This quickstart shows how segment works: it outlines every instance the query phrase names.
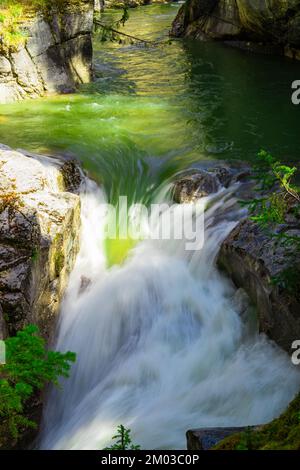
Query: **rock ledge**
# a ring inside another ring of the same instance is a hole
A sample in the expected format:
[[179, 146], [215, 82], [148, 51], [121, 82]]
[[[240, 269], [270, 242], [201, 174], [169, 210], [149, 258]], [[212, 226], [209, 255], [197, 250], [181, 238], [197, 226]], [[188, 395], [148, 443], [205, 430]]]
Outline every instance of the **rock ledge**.
[[45, 157], [21, 151], [14, 151], [4, 146], [0, 146], [0, 336], [11, 335], [29, 323], [36, 323], [44, 337], [49, 338], [53, 330], [60, 303], [79, 248], [80, 216], [80, 202], [79, 189], [82, 178], [81, 169], [76, 162], [56, 157]]

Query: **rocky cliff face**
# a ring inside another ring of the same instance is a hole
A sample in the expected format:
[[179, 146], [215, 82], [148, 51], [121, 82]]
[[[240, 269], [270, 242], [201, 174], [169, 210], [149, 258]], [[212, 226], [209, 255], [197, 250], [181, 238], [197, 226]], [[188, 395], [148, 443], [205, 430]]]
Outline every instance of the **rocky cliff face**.
[[300, 0], [187, 0], [186, 4], [181, 7], [172, 27], [172, 36], [188, 36], [204, 40], [208, 39], [221, 40], [233, 45], [252, 50], [266, 52], [274, 52], [300, 60]]
[[[218, 258], [218, 265], [224, 269], [238, 287], [242, 287], [247, 293], [257, 309], [260, 331], [264, 332], [280, 346], [288, 352], [292, 352], [292, 343], [300, 338], [300, 279], [299, 275], [300, 269], [300, 258], [299, 253], [293, 246], [289, 246], [270, 237], [269, 234], [251, 220], [244, 220], [235, 228], [223, 243]], [[299, 219], [291, 215], [290, 225], [286, 227], [277, 226], [277, 232], [283, 231], [291, 236], [300, 235], [300, 226]], [[289, 279], [289, 284], [283, 280]], [[274, 282], [277, 278], [279, 282]]]
[[93, 24], [94, 0], [81, 0], [75, 9], [71, 4], [65, 7], [63, 11], [53, 11], [51, 17], [40, 14], [26, 20], [24, 27], [27, 32], [26, 42], [16, 50], [1, 50], [0, 55], [0, 103], [5, 103], [29, 97], [34, 98], [48, 93], [59, 92], [65, 92], [73, 90], [79, 84], [91, 81], [92, 59], [92, 40], [91, 36]]
[[28, 323], [36, 323], [44, 337], [49, 337], [53, 329], [60, 302], [78, 251], [80, 226], [80, 198], [78, 192], [82, 177], [80, 168], [74, 161], [13, 151], [6, 147], [0, 145], [0, 334], [4, 336], [13, 334]]

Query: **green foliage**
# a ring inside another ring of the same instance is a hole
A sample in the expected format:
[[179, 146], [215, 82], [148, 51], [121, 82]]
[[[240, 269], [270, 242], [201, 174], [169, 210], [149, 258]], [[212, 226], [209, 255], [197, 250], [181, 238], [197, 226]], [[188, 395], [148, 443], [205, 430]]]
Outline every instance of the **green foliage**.
[[236, 445], [235, 450], [253, 450], [256, 448], [257, 444], [257, 440], [254, 432], [253, 431], [251, 427], [247, 427], [245, 431], [241, 434], [239, 442]]
[[120, 19], [116, 22], [116, 26], [118, 27], [122, 26], [124, 27], [126, 22], [128, 21], [129, 17], [129, 8], [126, 2], [124, 4], [122, 15]]
[[52, 383], [58, 386], [58, 379], [60, 376], [69, 377], [70, 363], [75, 361], [76, 357], [74, 353], [68, 352], [63, 354], [55, 351], [47, 351], [45, 340], [38, 335], [38, 327], [31, 325], [18, 332], [15, 337], [11, 337], [5, 340], [6, 352], [6, 364], [0, 366], [0, 416], [1, 420], [0, 431], [5, 429], [5, 434], [16, 440], [19, 436], [20, 432], [29, 427], [35, 427], [35, 423], [26, 418], [24, 411], [24, 407], [28, 401], [36, 392], [40, 390], [48, 383]]
[[37, 248], [35, 248], [32, 250], [31, 259], [34, 263], [38, 260], [39, 256], [39, 252]]
[[253, 201], [250, 207], [251, 211], [257, 215], [252, 215], [250, 219], [254, 221], [265, 227], [271, 224], [283, 224], [285, 220], [285, 216], [288, 208], [287, 202], [282, 195], [277, 193], [273, 193], [268, 197]]
[[37, 12], [41, 13], [48, 16], [53, 8], [60, 11], [67, 6], [72, 6], [77, 7], [81, 0], [0, 0], [0, 49], [9, 49], [16, 50], [26, 41], [27, 34], [23, 27], [22, 23], [27, 16]]
[[6, 435], [8, 435], [13, 439], [17, 439], [21, 429], [37, 427], [35, 423], [24, 416], [23, 411], [23, 401], [30, 396], [29, 389], [24, 385], [18, 385], [18, 387], [12, 387], [8, 381], [4, 379], [0, 379], [0, 415], [2, 423], [1, 424], [0, 431], [2, 427]]
[[297, 297], [299, 296], [299, 294], [298, 290], [299, 286], [300, 272], [298, 267], [289, 267], [281, 272], [279, 275], [275, 276], [272, 277], [271, 282], [274, 285], [286, 290]]
[[95, 21], [95, 30], [100, 32], [100, 40], [103, 42], [109, 41], [122, 43], [123, 41], [118, 33], [117, 29], [118, 29], [122, 26], [124, 27], [129, 18], [129, 6], [126, 0], [119, 5], [122, 5], [122, 16], [115, 22], [112, 18], [109, 22], [107, 19], [105, 23], [97, 21]]
[[65, 264], [65, 257], [62, 251], [60, 250], [59, 249], [55, 255], [54, 260], [55, 272], [57, 277], [59, 276]]
[[[284, 165], [280, 162], [275, 160], [273, 156], [262, 149], [257, 156], [257, 162], [254, 168], [254, 173], [253, 178], [257, 184], [257, 190], [263, 194], [263, 197], [250, 200], [246, 203], [249, 207], [250, 212], [253, 220], [263, 226], [278, 224], [284, 223], [289, 208], [289, 204], [291, 197], [295, 202], [300, 203], [299, 188], [292, 184], [292, 180], [297, 171], [296, 167], [291, 167]], [[267, 194], [265, 195], [266, 190]]]
[[116, 435], [112, 437], [112, 440], [116, 440], [116, 443], [114, 444], [110, 447], [105, 448], [104, 450], [140, 450], [140, 446], [132, 444], [131, 435], [130, 437], [131, 431], [131, 430], [125, 428], [122, 424], [118, 426]]
[[[9, 47], [16, 48], [23, 42], [26, 35], [24, 31], [20, 28], [19, 24], [23, 14], [23, 10], [21, 5], [16, 3], [7, 4], [2, 1], [0, 4], [0, 44], [5, 43]], [[3, 6], [1, 9], [1, 4]]]
[[[256, 183], [256, 189], [262, 196], [242, 203], [243, 205], [247, 205], [250, 213], [250, 218], [266, 231], [271, 239], [275, 239], [277, 243], [283, 247], [290, 248], [295, 252], [300, 252], [300, 236], [296, 234], [294, 235], [283, 230], [276, 230], [276, 226], [288, 226], [287, 219], [288, 214], [291, 214], [298, 218], [300, 213], [300, 188], [293, 184], [293, 180], [296, 174], [297, 169], [283, 164], [275, 159], [272, 155], [262, 149], [258, 155], [253, 177]], [[271, 281], [275, 285], [279, 286], [288, 290], [293, 293], [297, 291], [299, 284], [299, 268], [295, 266], [282, 271], [278, 276], [274, 276]]]

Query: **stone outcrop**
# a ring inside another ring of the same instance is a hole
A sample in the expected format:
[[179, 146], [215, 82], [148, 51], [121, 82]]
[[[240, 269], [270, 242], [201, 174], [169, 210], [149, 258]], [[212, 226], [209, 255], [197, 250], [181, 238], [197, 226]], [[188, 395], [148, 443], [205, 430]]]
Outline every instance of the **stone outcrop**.
[[220, 183], [216, 175], [215, 175], [204, 170], [202, 171], [198, 171], [189, 175], [184, 176], [177, 180], [174, 185], [173, 196], [174, 202], [179, 203], [189, 203], [194, 201], [202, 197], [206, 197], [210, 194], [217, 192], [218, 188], [220, 187]]
[[182, 6], [173, 24], [171, 34], [175, 36], [187, 36], [203, 40], [211, 39], [228, 42], [228, 44], [251, 50], [285, 55], [292, 58], [300, 59], [300, 0], [187, 0], [186, 4]]
[[201, 169], [189, 170], [176, 179], [173, 184], [172, 199], [177, 203], [190, 203], [195, 201], [200, 198], [205, 197], [218, 191], [222, 187], [227, 187], [230, 185], [242, 180], [249, 175], [249, 169], [245, 167], [241, 168], [238, 167], [234, 168], [230, 168], [225, 165], [219, 165], [207, 170]]
[[0, 329], [3, 335], [11, 335], [28, 323], [36, 323], [44, 337], [48, 338], [52, 333], [60, 302], [66, 286], [69, 274], [73, 267], [79, 246], [80, 218], [80, 203], [79, 188], [82, 178], [82, 173], [76, 162], [55, 157], [46, 157], [27, 153], [23, 151], [14, 151], [1, 145], [0, 150]]
[[52, 10], [51, 15], [38, 14], [25, 20], [22, 26], [27, 32], [25, 42], [16, 49], [0, 47], [0, 103], [5, 103], [26, 98], [36, 98], [47, 93], [68, 92], [73, 91], [78, 84], [89, 82], [92, 76], [92, 36], [94, 5], [94, 0], [79, 0], [76, 7], [67, 1], [63, 11]]
[[[0, 304], [0, 341], [1, 341], [7, 337], [7, 334], [6, 327], [3, 315], [3, 312]], [[0, 358], [0, 365], [1, 363], [1, 356]], [[1, 349], [0, 350], [0, 356], [1, 354]], [[0, 343], [0, 348], [1, 348], [1, 344]]]
[[[231, 278], [236, 286], [244, 288], [257, 310], [260, 331], [265, 333], [287, 352], [291, 352], [292, 342], [300, 339], [300, 255], [298, 250], [275, 239], [251, 220], [246, 219], [240, 223], [229, 235], [223, 243], [218, 256], [218, 264]], [[278, 226], [276, 232], [283, 231], [288, 234], [300, 236], [300, 221], [291, 216], [289, 226]]]
[[[192, 430], [188, 430], [186, 434], [187, 442], [187, 450], [209, 450], [224, 439], [234, 434], [243, 432], [248, 428], [244, 427], [217, 427], [215, 428], [201, 428]], [[256, 426], [251, 426], [250, 430], [256, 430], [260, 428]]]

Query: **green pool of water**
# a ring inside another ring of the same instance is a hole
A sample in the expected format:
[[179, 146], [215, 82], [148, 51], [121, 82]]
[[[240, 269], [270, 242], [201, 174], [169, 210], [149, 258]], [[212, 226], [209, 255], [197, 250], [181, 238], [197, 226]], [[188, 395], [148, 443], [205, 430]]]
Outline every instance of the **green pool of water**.
[[[96, 34], [95, 46], [96, 83], [83, 87], [78, 94], [61, 96], [0, 106], [0, 142], [34, 151], [71, 153], [80, 158], [87, 169], [105, 185], [112, 201], [120, 194], [126, 194], [136, 200], [146, 199], [155, 186], [173, 173], [200, 160], [237, 159], [252, 161], [260, 148], [266, 148], [282, 159], [297, 162], [300, 154], [300, 108], [291, 103], [291, 82], [300, 78], [300, 64], [283, 58], [253, 55], [215, 43], [203, 43], [186, 40], [176, 40], [167, 45], [169, 27], [178, 9], [178, 4], [146, 6], [130, 11], [130, 19], [124, 28], [125, 32], [147, 39], [162, 41], [161, 47], [144, 47], [138, 44], [102, 43]], [[106, 16], [120, 16], [120, 12], [109, 12]]]

